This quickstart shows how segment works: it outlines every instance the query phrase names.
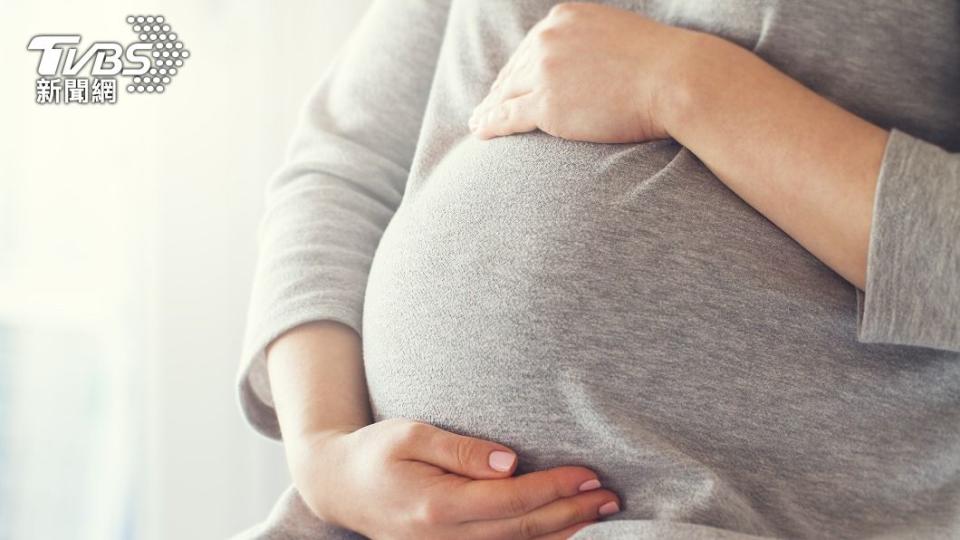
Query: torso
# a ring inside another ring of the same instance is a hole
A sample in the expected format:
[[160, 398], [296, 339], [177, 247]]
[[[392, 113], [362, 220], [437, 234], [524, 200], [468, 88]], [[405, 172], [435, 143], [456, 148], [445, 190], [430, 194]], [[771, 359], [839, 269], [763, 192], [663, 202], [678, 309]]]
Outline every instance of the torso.
[[[570, 463], [593, 467], [626, 504], [618, 519], [674, 519], [758, 534], [846, 536], [880, 531], [919, 520], [948, 527], [960, 507], [960, 355], [924, 348], [861, 344], [856, 340], [857, 298], [856, 290], [731, 192], [688, 151], [670, 140], [624, 146], [567, 142], [538, 132], [483, 142], [469, 137], [465, 120], [528, 27], [545, 14], [551, 2], [472, 2], [455, 0], [414, 165], [402, 204], [384, 234], [371, 269], [364, 310], [364, 362], [376, 419], [403, 416], [506, 444], [520, 452], [521, 472]], [[893, 1], [878, 2], [875, 14], [841, 2], [757, 2], [611, 2], [675, 24], [706, 30], [732, 39], [841, 105], [885, 127], [894, 126], [956, 151], [960, 147], [959, 52], [944, 57], [944, 36], [960, 39], [960, 7], [954, 2], [930, 2], [912, 11]], [[928, 34], [889, 34], [889, 17], [921, 18]], [[485, 25], [503, 27], [501, 42], [479, 39]]]

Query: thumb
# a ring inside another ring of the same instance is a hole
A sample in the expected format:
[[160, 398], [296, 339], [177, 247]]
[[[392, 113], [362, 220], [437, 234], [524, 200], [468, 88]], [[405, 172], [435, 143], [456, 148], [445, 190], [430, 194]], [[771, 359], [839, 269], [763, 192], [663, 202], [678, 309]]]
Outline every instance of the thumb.
[[408, 458], [433, 465], [452, 473], [475, 479], [488, 479], [508, 477], [514, 472], [517, 464], [517, 454], [505, 446], [493, 442], [452, 433], [428, 424], [422, 424], [421, 436], [415, 438], [408, 451]]

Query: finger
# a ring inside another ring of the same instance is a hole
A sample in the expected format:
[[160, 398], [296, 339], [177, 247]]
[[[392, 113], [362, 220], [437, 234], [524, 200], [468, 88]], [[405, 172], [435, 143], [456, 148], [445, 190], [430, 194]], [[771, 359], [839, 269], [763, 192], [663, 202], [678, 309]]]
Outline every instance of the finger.
[[526, 34], [508, 61], [499, 72], [495, 80], [491, 86], [491, 93], [499, 89], [503, 82], [512, 72], [518, 62], [527, 58], [528, 52], [532, 47], [531, 44], [532, 39], [531, 36], [535, 34], [539, 27], [545, 21], [541, 20], [536, 23]]
[[507, 100], [492, 109], [482, 117], [477, 120], [474, 134], [481, 139], [486, 139], [518, 133], [528, 132], [537, 129], [539, 120], [539, 93], [527, 93]]
[[474, 109], [470, 121], [471, 125], [480, 112], [488, 109], [496, 102], [502, 101], [499, 97], [502, 89], [508, 80], [512, 77], [515, 70], [515, 66], [525, 58], [525, 53], [529, 39], [525, 38], [519, 46], [509, 58], [507, 63], [502, 67], [487, 93], [478, 105]]
[[488, 92], [488, 95], [498, 90], [502, 84], [504, 80], [512, 70], [513, 66], [517, 61], [525, 47], [526, 39], [524, 39], [518, 48], [510, 57], [507, 62], [499, 71]]
[[[468, 122], [468, 126], [471, 130], [475, 129], [480, 119], [486, 116], [490, 110], [506, 100], [531, 91], [532, 83], [529, 76], [523, 75], [529, 71], [525, 68], [509, 70], [509, 74], [494, 84], [490, 91], [474, 109]], [[511, 60], [518, 58], [519, 52]]]
[[594, 471], [581, 467], [559, 467], [504, 479], [469, 481], [452, 490], [449, 500], [451, 515], [458, 515], [463, 521], [502, 519], [521, 515], [559, 499], [599, 489], [601, 485]]
[[564, 540], [568, 539], [584, 528], [597, 522], [595, 521], [586, 521], [588, 522], [579, 523], [566, 528], [562, 530], [537, 537], [536, 540]]
[[533, 48], [528, 46], [522, 48], [515, 53], [515, 61], [511, 64], [510, 68], [502, 79], [492, 87], [487, 97], [491, 99], [487, 103], [494, 103], [506, 100], [531, 91], [533, 83], [532, 74], [532, 62]]
[[398, 457], [428, 463], [455, 474], [475, 479], [503, 478], [512, 474], [516, 466], [518, 456], [508, 447], [489, 441], [455, 434], [425, 423], [416, 423], [405, 450]]
[[532, 92], [535, 85], [533, 64], [529, 59], [525, 58], [519, 61], [509, 76], [504, 81], [496, 92], [491, 92], [487, 106], [491, 108], [510, 99]]
[[472, 527], [481, 528], [491, 537], [502, 538], [529, 539], [563, 530], [573, 525], [588, 521], [593, 521], [619, 511], [619, 501], [615, 494], [607, 490], [597, 490], [591, 492], [557, 500], [525, 514], [503, 520], [478, 521], [465, 524], [465, 530], [470, 531]]
[[498, 73], [487, 94], [474, 109], [468, 122], [470, 129], [474, 129], [476, 121], [479, 117], [486, 114], [490, 108], [503, 101], [532, 90], [532, 72], [530, 59], [532, 55], [531, 34], [535, 31], [537, 24], [521, 42], [521, 43]]

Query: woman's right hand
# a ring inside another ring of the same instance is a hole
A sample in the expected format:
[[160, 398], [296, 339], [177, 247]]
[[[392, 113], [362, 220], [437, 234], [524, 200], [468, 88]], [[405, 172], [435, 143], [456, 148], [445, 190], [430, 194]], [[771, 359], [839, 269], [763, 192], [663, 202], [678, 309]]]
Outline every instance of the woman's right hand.
[[353, 430], [329, 430], [284, 441], [294, 483], [309, 508], [321, 519], [376, 539], [436, 538], [487, 539], [565, 538], [600, 518], [620, 510], [617, 495], [601, 487], [595, 473], [583, 467], [559, 467], [513, 477], [517, 456], [503, 445], [451, 433], [427, 424], [401, 419], [390, 419]]

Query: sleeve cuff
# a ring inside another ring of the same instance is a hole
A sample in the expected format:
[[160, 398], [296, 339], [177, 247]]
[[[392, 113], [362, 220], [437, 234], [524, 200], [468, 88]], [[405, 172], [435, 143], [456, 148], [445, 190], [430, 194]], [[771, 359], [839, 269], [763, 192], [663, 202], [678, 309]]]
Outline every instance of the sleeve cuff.
[[860, 342], [905, 345], [960, 351], [960, 211], [960, 157], [893, 128], [889, 136], [882, 161], [877, 183], [869, 246], [865, 292], [857, 290], [857, 338]]

